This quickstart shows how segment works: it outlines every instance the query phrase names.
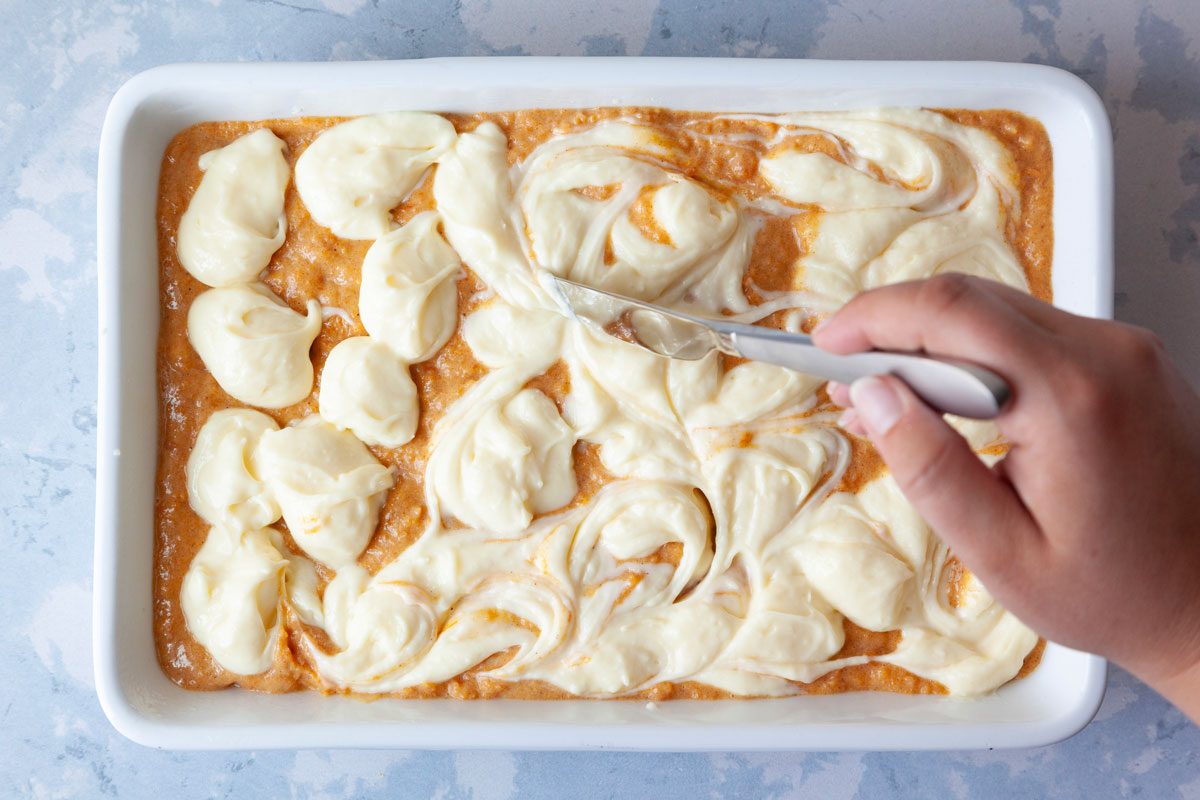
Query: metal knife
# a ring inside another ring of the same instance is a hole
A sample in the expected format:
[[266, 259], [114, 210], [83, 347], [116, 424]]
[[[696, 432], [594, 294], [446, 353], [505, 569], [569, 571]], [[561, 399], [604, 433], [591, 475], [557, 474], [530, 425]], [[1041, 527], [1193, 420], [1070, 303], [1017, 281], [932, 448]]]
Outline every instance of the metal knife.
[[863, 376], [889, 374], [899, 377], [923, 400], [938, 411], [982, 420], [997, 416], [1011, 395], [1009, 385], [994, 372], [968, 363], [916, 353], [874, 351], [838, 356], [817, 348], [808, 335], [690, 315], [546, 274], [543, 283], [566, 313], [592, 327], [666, 357], [693, 360], [701, 359], [713, 350], [779, 366], [848, 384]]

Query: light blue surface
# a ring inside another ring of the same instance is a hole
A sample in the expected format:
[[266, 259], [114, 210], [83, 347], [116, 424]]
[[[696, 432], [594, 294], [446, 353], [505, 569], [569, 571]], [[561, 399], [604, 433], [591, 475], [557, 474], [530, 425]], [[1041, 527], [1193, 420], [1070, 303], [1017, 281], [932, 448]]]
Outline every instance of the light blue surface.
[[124, 741], [106, 722], [94, 696], [90, 649], [90, 593], [96, 378], [95, 165], [100, 124], [111, 93], [135, 72], [171, 61], [376, 59], [450, 55], [530, 54], [729, 55], [755, 57], [979, 58], [1050, 63], [1076, 71], [1102, 93], [1114, 123], [1118, 158], [1118, 316], [1157, 329], [1194, 380], [1200, 380], [1200, 341], [1196, 325], [1200, 283], [1200, 2], [976, 0], [958, 3], [783, 0], [637, 2], [549, 0], [433, 0], [390, 6], [357, 0], [102, 4], [82, 1], [9, 0], [0, 4], [0, 300], [8, 329], [0, 339], [0, 610], [0, 795], [41, 797], [280, 796], [300, 797], [593, 798], [646, 794], [661, 798], [744, 797], [1200, 797], [1200, 732], [1150, 690], [1116, 668], [1098, 720], [1069, 742], [1038, 750], [957, 754], [703, 755], [451, 753], [325, 751], [200, 754], [155, 752]]

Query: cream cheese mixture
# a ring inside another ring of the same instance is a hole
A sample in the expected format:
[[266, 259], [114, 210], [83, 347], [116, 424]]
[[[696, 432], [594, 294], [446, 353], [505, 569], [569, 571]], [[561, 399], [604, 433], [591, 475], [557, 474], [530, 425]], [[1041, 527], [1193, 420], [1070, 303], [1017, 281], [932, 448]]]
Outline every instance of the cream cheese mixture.
[[[696, 362], [667, 360], [565, 318], [538, 278], [544, 272], [698, 313], [803, 331], [865, 288], [952, 271], [987, 277], [1048, 298], [1050, 149], [1038, 124], [1010, 112], [940, 112], [916, 109], [725, 116], [613, 108], [572, 122], [569, 111], [459, 117], [403, 112], [351, 119], [236, 124], [204, 151], [204, 125], [180, 134], [164, 161], [162, 198], [164, 325], [160, 347], [163, 412], [156, 622], [163, 668], [182, 685], [420, 696], [774, 696], [865, 688], [975, 695], [991, 691], [1036, 664], [1039, 638], [993, 600], [916, 515], [867, 443], [842, 431], [819, 378], [715, 354]], [[1004, 444], [991, 424], [952, 420], [986, 461], [1002, 458]]]

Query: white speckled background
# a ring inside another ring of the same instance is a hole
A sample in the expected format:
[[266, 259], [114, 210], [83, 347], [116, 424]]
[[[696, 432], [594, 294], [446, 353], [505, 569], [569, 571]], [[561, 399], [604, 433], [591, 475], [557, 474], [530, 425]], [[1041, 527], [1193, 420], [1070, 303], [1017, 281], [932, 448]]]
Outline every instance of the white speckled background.
[[1200, 381], [1197, 309], [1200, 292], [1200, 3], [1195, 0], [972, 0], [965, 2], [823, 0], [664, 0], [660, 3], [613, 0], [415, 0], [399, 3], [334, 0], [98, 3], [87, 0], [3, 0], [0, 21], [0, 299], [7, 331], [0, 338], [0, 748], [0, 794], [35, 797], [277, 797], [598, 798], [646, 794], [657, 798], [1110, 797], [1200, 798], [1200, 732], [1151, 691], [1117, 668], [1112, 670], [1107, 698], [1094, 724], [1058, 746], [1028, 751], [949, 754], [674, 755], [364, 752], [161, 753], [130, 744], [107, 725], [94, 696], [90, 649], [90, 594], [96, 379], [95, 163], [100, 125], [108, 100], [123, 80], [148, 67], [174, 61], [378, 59], [450, 55], [646, 54], [766, 57], [987, 59], [1049, 63], [1075, 71], [1103, 94], [1116, 131], [1118, 316], [1158, 330], [1194, 380]]

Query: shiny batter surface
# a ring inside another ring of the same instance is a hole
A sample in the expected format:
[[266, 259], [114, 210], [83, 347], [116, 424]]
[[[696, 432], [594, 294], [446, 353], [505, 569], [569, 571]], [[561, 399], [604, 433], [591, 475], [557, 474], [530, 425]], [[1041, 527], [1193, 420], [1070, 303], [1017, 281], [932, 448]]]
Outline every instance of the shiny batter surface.
[[[174, 138], [163, 157], [158, 204], [161, 316], [158, 356], [160, 406], [155, 548], [155, 638], [160, 664], [170, 679], [188, 689], [214, 689], [232, 685], [274, 692], [320, 687], [313, 670], [289, 639], [302, 623], [289, 615], [270, 670], [256, 676], [238, 676], [224, 670], [190, 634], [178, 603], [182, 578], [209, 527], [188, 505], [185, 465], [199, 428], [213, 411], [242, 406], [223, 392], [186, 339], [187, 309], [204, 287], [183, 269], [176, 257], [176, 237], [180, 219], [202, 176], [197, 159], [265, 123], [211, 122], [189, 127]], [[550, 136], [585, 128], [602, 119], [622, 117], [653, 125], [690, 156], [683, 171], [718, 192], [750, 198], [767, 192], [756, 166], [765, 148], [753, 138], [717, 141], [704, 133], [766, 133], [767, 122], [645, 108], [542, 110], [467, 116], [447, 114], [461, 133], [489, 120], [499, 125], [508, 136], [510, 163], [522, 158]], [[373, 573], [416, 540], [427, 523], [423, 481], [432, 430], [446, 408], [486, 372], [457, 331], [436, 356], [411, 368], [422, 409], [416, 437], [400, 448], [371, 447], [375, 457], [395, 470], [396, 484], [385, 501], [376, 533], [358, 562]], [[287, 237], [262, 278], [291, 307], [302, 312], [306, 298], [317, 298], [328, 316], [311, 350], [318, 375], [330, 350], [344, 338], [366, 334], [357, 313], [360, 265], [371, 242], [340, 239], [312, 220], [292, 184], [286, 194]], [[1017, 163], [1021, 213], [1009, 218], [1006, 234], [1035, 296], [1050, 301], [1052, 164], [1049, 140], [1040, 124], [1013, 111], [942, 110], [954, 122], [986, 129], [1006, 146]], [[805, 230], [816, 231], [820, 210], [797, 210], [797, 218], [764, 217], [742, 287], [751, 303], [762, 300], [760, 292], [793, 289], [799, 279], [794, 266], [806, 246]], [[873, 663], [837, 669], [800, 688], [808, 693], [880, 690], [916, 694], [943, 693], [944, 687], [892, 665]], [[511, 656], [500, 652], [477, 667], [449, 681], [404, 690], [400, 696], [501, 697], [538, 698], [570, 696], [555, 687], [534, 681], [507, 682], [474, 676]], [[291, 165], [320, 132], [342, 120], [334, 118], [273, 120], [264, 124], [287, 144], [287, 159]], [[592, 445], [579, 442], [573, 454], [580, 490], [571, 505], [583, 504], [610, 479]], [[883, 654], [895, 648], [900, 632], [871, 632], [845, 620], [846, 642], [838, 656]], [[868, 441], [852, 438], [854, 457], [838, 488], [852, 492], [882, 471], [882, 463]], [[725, 697], [726, 693], [696, 682], [661, 684], [628, 697], [653, 699]], [[561, 406], [568, 387], [568, 372], [560, 362], [529, 383]], [[434, 206], [429, 176], [392, 214], [398, 223]], [[457, 285], [460, 319], [480, 304], [481, 285], [467, 266]], [[315, 393], [296, 405], [268, 413], [282, 425], [318, 411]], [[820, 136], [794, 145], [824, 152], [829, 142]], [[1021, 676], [1035, 667], [1044, 646], [1040, 644], [1027, 658]], [[650, 558], [670, 561], [678, 557], [668, 545]], [[638, 221], [649, 238], [655, 237], [653, 217]], [[766, 318], [765, 324], [779, 324], [781, 314]]]

